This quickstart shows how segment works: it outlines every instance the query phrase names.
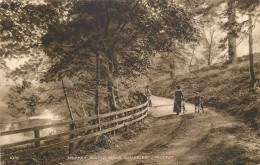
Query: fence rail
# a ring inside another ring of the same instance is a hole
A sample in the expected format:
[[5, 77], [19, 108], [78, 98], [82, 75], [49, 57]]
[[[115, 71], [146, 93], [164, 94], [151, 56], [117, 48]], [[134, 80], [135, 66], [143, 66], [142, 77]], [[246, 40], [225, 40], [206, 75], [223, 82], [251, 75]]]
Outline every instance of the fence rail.
[[[146, 116], [148, 112], [148, 100], [145, 103], [138, 106], [117, 111], [109, 113], [99, 115], [91, 117], [84, 118], [76, 120], [65, 121], [57, 123], [27, 128], [9, 131], [0, 132], [0, 136], [14, 135], [21, 133], [29, 132], [33, 131], [34, 135], [34, 139], [26, 140], [8, 144], [0, 145], [1, 150], [6, 149], [10, 149], [10, 148], [24, 145], [33, 144], [34, 142], [34, 147], [29, 149], [17, 150], [19, 151], [11, 153], [5, 154], [1, 153], [2, 161], [16, 155], [23, 156], [21, 155], [36, 154], [39, 158], [39, 155], [45, 151], [50, 149], [64, 146], [68, 144], [69, 146], [69, 153], [72, 153], [74, 148], [74, 142], [82, 141], [82, 140], [100, 135], [111, 132], [114, 135], [119, 128], [123, 128], [127, 129], [127, 126], [139, 121], [143, 120]], [[70, 130], [59, 133], [52, 135], [40, 137], [40, 133], [42, 129], [51, 128], [61, 127], [63, 126], [68, 126]], [[42, 146], [42, 142], [48, 140], [56, 139], [65, 136], [69, 136], [69, 139], [60, 141], [52, 144]], [[78, 123], [82, 123], [83, 121], [83, 126], [76, 128], [75, 127]], [[80, 133], [83, 133], [83, 135], [76, 135]]]

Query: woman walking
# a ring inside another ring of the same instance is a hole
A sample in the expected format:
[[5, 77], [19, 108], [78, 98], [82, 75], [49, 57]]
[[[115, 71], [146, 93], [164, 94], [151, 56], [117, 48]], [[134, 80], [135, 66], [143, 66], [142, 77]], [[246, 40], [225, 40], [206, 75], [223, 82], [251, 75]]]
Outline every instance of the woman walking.
[[181, 92], [181, 87], [179, 86], [177, 86], [177, 90], [175, 91], [175, 95], [174, 99], [175, 97], [174, 104], [174, 112], [178, 113], [177, 114], [178, 116], [181, 111], [181, 107], [182, 99], [184, 98], [183, 95], [182, 90]]

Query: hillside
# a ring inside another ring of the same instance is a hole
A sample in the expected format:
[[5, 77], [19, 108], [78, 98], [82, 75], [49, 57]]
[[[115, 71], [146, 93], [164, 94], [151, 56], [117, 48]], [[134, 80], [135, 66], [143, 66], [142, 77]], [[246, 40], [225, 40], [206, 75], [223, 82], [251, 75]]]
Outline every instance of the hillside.
[[[232, 115], [240, 116], [245, 122], [250, 124], [253, 128], [257, 128], [257, 121], [259, 124], [259, 110], [260, 104], [259, 93], [253, 94], [249, 89], [250, 74], [249, 73], [249, 65], [248, 56], [244, 56], [238, 59], [238, 63], [234, 65], [218, 64], [213, 65], [209, 67], [205, 67], [199, 70], [194, 71], [189, 74], [181, 75], [176, 77], [175, 81], [175, 85], [180, 85], [182, 88], [187, 102], [193, 102], [193, 99], [197, 91], [201, 92], [201, 95], [205, 97], [204, 103], [206, 106], [210, 106], [215, 107], [220, 111], [225, 111]], [[165, 79], [159, 80], [153, 83], [151, 90], [154, 95], [167, 97], [172, 98], [174, 94], [174, 90], [171, 87], [174, 80], [167, 78]], [[254, 65], [256, 76], [259, 74], [260, 62], [260, 54], [255, 54]]]

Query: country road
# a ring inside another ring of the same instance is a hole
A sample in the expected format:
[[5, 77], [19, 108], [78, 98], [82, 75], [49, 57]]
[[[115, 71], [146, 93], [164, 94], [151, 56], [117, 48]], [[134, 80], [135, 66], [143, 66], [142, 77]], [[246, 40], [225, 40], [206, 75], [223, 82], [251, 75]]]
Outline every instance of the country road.
[[[163, 116], [172, 115], [173, 113], [173, 107], [174, 101], [171, 99], [160, 97], [155, 96], [151, 96], [152, 104], [153, 104], [153, 108], [150, 109], [150, 113], [155, 117], [159, 117]], [[185, 103], [186, 111], [185, 109], [185, 114], [187, 114], [194, 113], [194, 105], [187, 103]], [[183, 115], [182, 113], [179, 115]]]
[[173, 100], [160, 97], [152, 96], [153, 108], [150, 109], [150, 113], [155, 117], [154, 121], [149, 124], [148, 128], [129, 140], [121, 140], [120, 135], [113, 137], [114, 139], [118, 140], [118, 146], [108, 149], [103, 149], [99, 151], [81, 158], [76, 157], [68, 162], [60, 164], [81, 165], [165, 165], [179, 165], [196, 164], [200, 165], [229, 164], [260, 164], [260, 142], [255, 132], [253, 131], [246, 125], [237, 119], [224, 113], [217, 113], [211, 108], [205, 108], [205, 113], [195, 114], [193, 105], [189, 104], [186, 104], [187, 113], [186, 114], [178, 116], [172, 113], [172, 106], [163, 106], [161, 105], [173, 104]]

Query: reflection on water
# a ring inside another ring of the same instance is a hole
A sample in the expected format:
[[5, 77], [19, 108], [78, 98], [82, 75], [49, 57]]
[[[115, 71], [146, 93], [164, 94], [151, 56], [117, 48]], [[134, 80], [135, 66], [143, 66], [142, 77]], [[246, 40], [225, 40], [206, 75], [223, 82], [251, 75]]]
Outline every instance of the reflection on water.
[[11, 135], [3, 136], [0, 137], [0, 145], [8, 144], [17, 142], [31, 139], [33, 138], [33, 133], [31, 133], [31, 135], [26, 134], [28, 135], [26, 135], [22, 133], [18, 133], [20, 134]]
[[40, 114], [41, 115], [29, 117], [29, 119], [41, 119], [56, 120], [60, 120], [60, 116], [57, 115], [51, 112], [50, 110], [46, 109]]
[[[56, 123], [61, 120], [59, 120], [59, 116], [56, 115], [47, 110], [44, 110], [39, 116], [35, 116], [31, 117], [27, 120], [23, 121], [13, 122], [10, 123], [0, 124], [0, 130], [1, 132], [5, 131], [9, 131], [14, 130], [21, 129], [25, 128], [38, 126], [51, 124]], [[0, 145], [8, 144], [26, 140], [33, 139], [34, 138], [34, 134], [33, 130], [28, 132], [10, 135], [2, 136], [0, 136]], [[48, 128], [40, 130], [40, 137], [56, 134], [58, 130], [57, 128]]]
[[[1, 129], [0, 127], [1, 132], [4, 131], [16, 130], [19, 129], [31, 127], [43, 125], [52, 124], [58, 121], [53, 120], [45, 119], [44, 119], [32, 119], [34, 120], [30, 120], [18, 122], [10, 123], [6, 125], [2, 125], [1, 123]], [[9, 135], [4, 136], [0, 136], [0, 145], [18, 142], [20, 141], [32, 139], [34, 138], [34, 134], [33, 131], [29, 131], [29, 132], [22, 133]], [[40, 137], [45, 136], [52, 135], [57, 133], [57, 128], [48, 128], [40, 130]]]

